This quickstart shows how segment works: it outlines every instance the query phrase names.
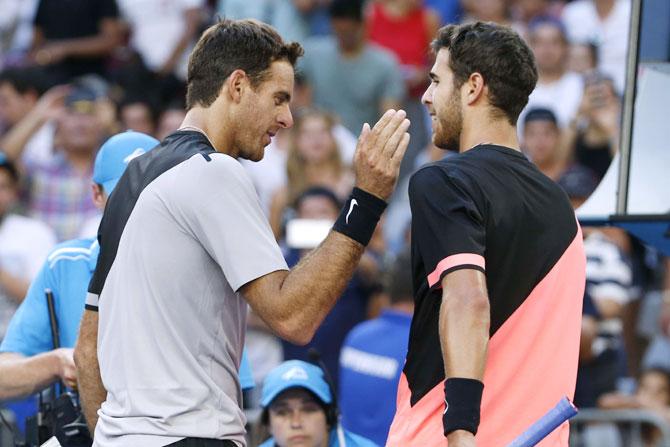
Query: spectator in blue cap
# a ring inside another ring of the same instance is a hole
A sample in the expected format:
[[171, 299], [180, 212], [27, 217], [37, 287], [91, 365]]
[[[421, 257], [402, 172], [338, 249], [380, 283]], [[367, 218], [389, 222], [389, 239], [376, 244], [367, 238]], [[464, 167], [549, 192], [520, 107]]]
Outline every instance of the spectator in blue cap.
[[[90, 277], [96, 264], [99, 248], [97, 240], [93, 237], [70, 240], [59, 244], [51, 251], [38, 274], [32, 282], [25, 298], [14, 315], [0, 346], [0, 400], [23, 397], [37, 392], [60, 380], [67, 386], [76, 389], [77, 384], [76, 371], [73, 359], [73, 352]], [[150, 150], [159, 143], [157, 139], [141, 133], [129, 131], [112, 137], [103, 144], [96, 157], [93, 176], [93, 200], [97, 207], [103, 209], [107, 200], [130, 160]], [[45, 295], [45, 289], [50, 289], [53, 294], [57, 319], [60, 331], [60, 348], [54, 350]]]
[[261, 423], [267, 426], [272, 437], [264, 442], [260, 447], [370, 447], [376, 445], [372, 441], [344, 430], [339, 423], [339, 418], [336, 400], [321, 368], [303, 361], [292, 360], [283, 363], [270, 372], [264, 381], [261, 399], [262, 412]]

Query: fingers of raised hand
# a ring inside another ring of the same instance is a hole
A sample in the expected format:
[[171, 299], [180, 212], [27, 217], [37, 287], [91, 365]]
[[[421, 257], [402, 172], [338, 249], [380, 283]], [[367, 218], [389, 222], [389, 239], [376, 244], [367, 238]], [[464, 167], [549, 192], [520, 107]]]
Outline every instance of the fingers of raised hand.
[[399, 145], [402, 140], [404, 135], [408, 130], [410, 125], [410, 121], [405, 117], [400, 123], [393, 131], [393, 132], [387, 140], [383, 150], [385, 156], [390, 159], [396, 151]]
[[395, 173], [399, 168], [410, 141], [410, 135], [408, 132], [404, 132], [398, 145], [396, 149], [391, 158], [390, 164]]
[[400, 110], [395, 112], [389, 121], [380, 129], [378, 138], [375, 140], [376, 149], [382, 151], [386, 145], [388, 141], [392, 136], [395, 131], [403, 122], [406, 117], [406, 113], [404, 110]]
[[368, 145], [372, 150], [378, 146], [378, 142], [381, 137], [383, 131], [389, 124], [397, 113], [397, 111], [393, 109], [388, 109], [375, 125], [372, 129], [370, 137], [368, 140]]

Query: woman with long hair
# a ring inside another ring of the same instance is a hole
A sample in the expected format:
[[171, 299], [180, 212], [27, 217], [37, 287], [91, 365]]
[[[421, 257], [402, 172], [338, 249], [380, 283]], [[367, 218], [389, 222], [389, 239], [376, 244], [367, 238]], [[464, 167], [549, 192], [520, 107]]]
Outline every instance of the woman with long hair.
[[270, 224], [277, 239], [281, 235], [283, 223], [285, 219], [288, 206], [306, 189], [315, 186], [320, 186], [328, 188], [335, 192], [340, 199], [345, 199], [353, 186], [354, 178], [349, 167], [343, 163], [333, 131], [336, 121], [330, 114], [313, 109], [308, 109], [299, 114], [289, 137], [289, 149], [287, 163], [287, 184], [277, 190], [273, 196], [270, 209]]

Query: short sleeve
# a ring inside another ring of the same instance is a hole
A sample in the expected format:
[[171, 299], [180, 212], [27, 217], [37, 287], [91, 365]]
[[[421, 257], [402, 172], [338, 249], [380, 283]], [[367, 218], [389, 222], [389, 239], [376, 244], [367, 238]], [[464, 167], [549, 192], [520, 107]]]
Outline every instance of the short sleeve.
[[237, 160], [222, 154], [212, 154], [209, 161], [198, 155], [191, 162], [195, 163], [194, 169], [198, 169], [198, 191], [183, 191], [180, 205], [196, 238], [214, 260], [218, 263], [231, 287], [235, 291], [248, 282], [275, 271], [289, 269], [263, 212], [257, 195], [251, 180], [242, 166]]
[[412, 243], [415, 251], [420, 257], [425, 267], [429, 287], [440, 286], [442, 277], [452, 271], [464, 268], [471, 268], [485, 272], [485, 221], [475, 201], [473, 192], [464, 183], [435, 165], [419, 170], [410, 181], [409, 192], [412, 215]]
[[45, 289], [49, 288], [55, 291], [51, 271], [46, 261], [42, 268], [31, 284], [25, 298], [15, 313], [11, 320], [5, 336], [0, 347], [0, 352], [10, 352], [19, 353], [25, 356], [32, 356], [53, 349], [53, 342], [51, 338], [51, 332], [45, 295]]

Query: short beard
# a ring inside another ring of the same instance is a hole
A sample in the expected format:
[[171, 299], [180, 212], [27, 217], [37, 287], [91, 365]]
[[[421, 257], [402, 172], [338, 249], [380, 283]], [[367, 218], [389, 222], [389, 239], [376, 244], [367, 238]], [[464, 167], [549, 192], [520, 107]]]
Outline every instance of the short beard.
[[459, 152], [460, 148], [460, 141], [462, 130], [463, 120], [459, 94], [459, 89], [454, 89], [453, 94], [448, 98], [446, 109], [444, 113], [444, 117], [440, 116], [436, 116], [439, 125], [433, 138], [435, 146], [441, 149]]

